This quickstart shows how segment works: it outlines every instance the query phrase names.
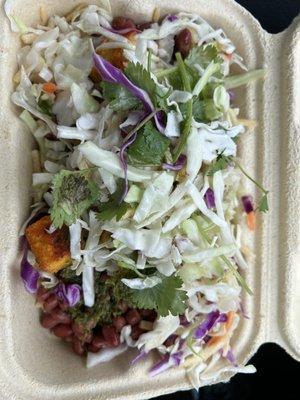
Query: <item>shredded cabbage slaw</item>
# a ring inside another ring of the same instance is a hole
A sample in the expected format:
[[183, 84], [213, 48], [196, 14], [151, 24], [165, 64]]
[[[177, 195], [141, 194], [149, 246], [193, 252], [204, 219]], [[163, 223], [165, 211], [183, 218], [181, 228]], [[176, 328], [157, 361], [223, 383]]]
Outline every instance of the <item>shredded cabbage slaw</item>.
[[[108, 2], [76, 9], [66, 17], [51, 16], [47, 25], [35, 29], [29, 28], [11, 14], [10, 5], [7, 1], [6, 8], [14, 31], [19, 31], [24, 44], [18, 55], [19, 70], [14, 79], [17, 85], [11, 101], [24, 109], [20, 116], [32, 133], [38, 144], [40, 169], [33, 173], [33, 194], [37, 212], [45, 205], [49, 210], [54, 231], [64, 225], [69, 226], [72, 267], [82, 278], [82, 286], [66, 286], [50, 275], [47, 281], [72, 307], [78, 302], [81, 291], [85, 307], [93, 307], [95, 299], [95, 271], [105, 271], [110, 275], [123, 270], [122, 284], [134, 292], [138, 307], [147, 308], [143, 301], [143, 292], [158, 315], [151, 329], [133, 341], [129, 325], [121, 329], [121, 347], [88, 354], [87, 367], [109, 361], [130, 347], [136, 347], [140, 352], [135, 362], [146, 357], [151, 350], [157, 350], [163, 358], [150, 370], [151, 377], [173, 367], [184, 367], [193, 386], [198, 387], [209, 378], [212, 368], [219, 362], [218, 374], [224, 371], [253, 372], [253, 367], [238, 367], [231, 344], [233, 335], [243, 314], [241, 310], [241, 290], [252, 293], [239, 270], [248, 268], [238, 232], [247, 228], [254, 229], [254, 210], [252, 199], [245, 191], [241, 177], [244, 172], [237, 159], [237, 139], [246, 132], [247, 123], [238, 122], [239, 109], [231, 103], [229, 90], [263, 76], [263, 69], [231, 76], [230, 69], [233, 63], [247, 70], [234, 46], [221, 29], [214, 29], [198, 15], [185, 13], [170, 15], [142, 30], [117, 30], [112, 28], [113, 16]], [[88, 197], [76, 205], [62, 205], [62, 182], [69, 175], [88, 181]], [[22, 277], [29, 292], [35, 293], [38, 279], [45, 279], [32, 254], [29, 260], [27, 246], [22, 263]], [[176, 48], [176, 37], [185, 28], [192, 32], [193, 43], [185, 59]], [[258, 184], [264, 195], [259, 209], [265, 212], [267, 191]], [[115, 65], [115, 54], [121, 54], [123, 68]], [[168, 290], [179, 297], [173, 302], [166, 300]], [[111, 239], [103, 244], [99, 241], [104, 230]], [[173, 343], [166, 346], [166, 340], [173, 336]]]

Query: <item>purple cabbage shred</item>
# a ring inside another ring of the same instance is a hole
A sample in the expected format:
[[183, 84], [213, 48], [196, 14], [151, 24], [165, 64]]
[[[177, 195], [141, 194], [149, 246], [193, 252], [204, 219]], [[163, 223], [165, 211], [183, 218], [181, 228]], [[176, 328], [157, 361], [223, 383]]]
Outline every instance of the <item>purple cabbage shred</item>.
[[183, 155], [180, 155], [176, 163], [172, 164], [168, 163], [164, 163], [162, 164], [162, 168], [165, 170], [178, 171], [182, 169], [186, 161], [186, 156], [182, 154]]
[[59, 283], [55, 288], [55, 294], [63, 301], [69, 305], [69, 307], [74, 307], [80, 300], [81, 287], [77, 284], [71, 284]]
[[171, 22], [173, 22], [179, 18], [175, 15], [170, 14], [170, 15], [167, 16], [166, 19]]
[[248, 214], [254, 210], [252, 197], [248, 195], [246, 196], [242, 196], [241, 200], [242, 200], [243, 205], [244, 209], [244, 211]]
[[206, 204], [209, 209], [215, 208], [215, 200], [214, 191], [210, 188], [209, 187], [204, 195], [204, 199]]
[[131, 360], [130, 365], [133, 365], [143, 359], [149, 354], [144, 351], [140, 351], [137, 356], [133, 359]]
[[21, 262], [21, 273], [20, 273], [22, 280], [23, 280], [26, 291], [32, 294], [36, 293], [38, 286], [39, 273], [29, 262], [27, 258], [28, 254], [28, 245], [26, 239], [24, 239], [23, 248], [24, 246], [24, 251], [23, 256]]
[[[148, 114], [152, 113], [154, 110], [154, 106], [147, 92], [133, 84], [125, 75], [122, 71], [114, 66], [98, 54], [94, 53], [93, 58], [95, 66], [104, 81], [111, 83], [118, 84], [122, 86], [128, 90], [131, 94], [141, 101], [144, 107]], [[161, 133], [164, 131], [164, 127], [162, 119], [162, 113], [158, 112], [154, 117], [156, 124], [157, 128]]]

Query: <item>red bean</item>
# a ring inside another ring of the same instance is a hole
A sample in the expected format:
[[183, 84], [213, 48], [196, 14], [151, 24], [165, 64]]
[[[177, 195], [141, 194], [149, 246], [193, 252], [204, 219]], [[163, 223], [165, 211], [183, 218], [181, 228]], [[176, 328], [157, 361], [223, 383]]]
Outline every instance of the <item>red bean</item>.
[[146, 317], [150, 316], [153, 311], [154, 310], [148, 309], [140, 309], [139, 311], [142, 317]]
[[58, 303], [58, 300], [55, 294], [51, 294], [45, 301], [44, 300], [43, 307], [46, 312], [50, 312], [52, 310], [57, 307]]
[[151, 27], [152, 23], [153, 22], [145, 22], [137, 25], [137, 29], [141, 30], [142, 31]]
[[[103, 230], [100, 236], [100, 243], [104, 243], [110, 240], [111, 238], [111, 233], [107, 231]], [[103, 275], [109, 276], [105, 273], [102, 273], [101, 276], [105, 276]]]
[[70, 325], [62, 324], [58, 324], [53, 328], [53, 332], [56, 336], [61, 338], [65, 338], [72, 335], [73, 331]]
[[58, 321], [50, 315], [48, 314], [43, 314], [41, 318], [41, 324], [44, 328], [49, 329], [51, 329], [55, 327], [58, 323]]
[[141, 316], [139, 312], [135, 309], [131, 309], [125, 314], [125, 318], [128, 324], [130, 325], [134, 325], [140, 322], [141, 318]]
[[186, 57], [191, 49], [193, 44], [192, 41], [192, 36], [191, 31], [187, 28], [185, 28], [175, 36], [175, 50], [179, 52], [180, 52], [183, 57]]
[[175, 342], [176, 338], [177, 340], [177, 335], [173, 335], [173, 334], [171, 335], [165, 340], [164, 345], [167, 347], [172, 346]]
[[99, 348], [94, 345], [93, 344], [94, 343], [89, 344], [87, 347], [88, 351], [95, 353], [97, 353], [102, 349], [100, 348]]
[[73, 340], [72, 344], [72, 348], [74, 352], [75, 353], [80, 356], [84, 354], [85, 352], [84, 347], [81, 342], [78, 338], [74, 337]]
[[66, 324], [70, 324], [72, 321], [71, 316], [63, 311], [58, 307], [55, 308], [55, 309], [51, 311], [51, 313], [52, 317], [58, 321], [60, 323]]
[[142, 333], [144, 333], [144, 330], [143, 330], [137, 325], [133, 326], [132, 329], [131, 336], [133, 340], [137, 340]]
[[72, 324], [72, 328], [75, 335], [75, 336], [79, 338], [84, 335], [84, 329], [82, 325], [77, 323], [78, 322], [73, 322]]
[[126, 321], [124, 317], [122, 316], [118, 316], [114, 318], [112, 324], [113, 322], [113, 325], [116, 329], [117, 331], [121, 331], [124, 326], [126, 325]]
[[52, 133], [47, 133], [45, 136], [45, 138], [51, 141], [56, 141], [58, 140], [56, 136]]
[[62, 311], [65, 311], [69, 309], [70, 308], [68, 303], [67, 303], [63, 301], [59, 300], [59, 306]]
[[146, 310], [148, 311], [147, 315], [143, 317], [144, 319], [148, 321], [153, 322], [155, 321], [157, 317], [157, 313], [153, 310]]
[[131, 19], [119, 16], [120, 17], [115, 17], [112, 22], [112, 27], [117, 30], [132, 28], [134, 29], [137, 27]]
[[47, 289], [40, 285], [37, 291], [36, 296], [38, 302], [42, 303], [50, 296], [51, 292], [51, 291]]
[[104, 338], [106, 342], [109, 347], [117, 347], [120, 343], [120, 338], [114, 326], [106, 326], [102, 327], [102, 333]]
[[98, 335], [94, 337], [92, 342], [91, 345], [98, 349], [103, 348], [107, 346], [107, 344], [103, 336], [102, 335]]

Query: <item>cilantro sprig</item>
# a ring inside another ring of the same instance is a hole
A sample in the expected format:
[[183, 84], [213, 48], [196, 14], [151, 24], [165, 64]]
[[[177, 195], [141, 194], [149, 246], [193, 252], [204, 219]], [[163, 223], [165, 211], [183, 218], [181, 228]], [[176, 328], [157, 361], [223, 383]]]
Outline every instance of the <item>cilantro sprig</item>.
[[142, 103], [135, 97], [126, 89], [120, 85], [108, 82], [102, 82], [100, 86], [102, 90], [102, 94], [104, 98], [108, 103], [110, 108], [115, 111], [125, 111], [138, 108]]
[[170, 144], [170, 139], [163, 135], [156, 129], [151, 121], [148, 121], [138, 132], [137, 138], [133, 144], [129, 148], [128, 153], [128, 157], [130, 164], [137, 165], [161, 165], [162, 160], [166, 151]]
[[141, 290], [131, 290], [131, 301], [137, 308], [148, 309], [155, 309], [159, 316], [166, 316], [170, 313], [175, 316], [184, 313], [186, 307], [185, 302], [187, 299], [186, 293], [182, 290], [180, 290], [182, 286], [182, 279], [178, 276], [174, 276], [167, 277], [160, 275], [162, 282], [154, 287]]
[[[179, 141], [175, 149], [173, 156], [173, 162], [177, 161], [185, 146], [187, 141], [187, 139], [191, 129], [193, 113], [193, 97], [187, 103], [186, 114], [185, 119], [183, 123], [183, 128], [181, 136]], [[180, 53], [176, 53], [176, 60], [177, 60], [181, 78], [183, 85], [185, 91], [191, 92], [191, 86], [185, 64]]]

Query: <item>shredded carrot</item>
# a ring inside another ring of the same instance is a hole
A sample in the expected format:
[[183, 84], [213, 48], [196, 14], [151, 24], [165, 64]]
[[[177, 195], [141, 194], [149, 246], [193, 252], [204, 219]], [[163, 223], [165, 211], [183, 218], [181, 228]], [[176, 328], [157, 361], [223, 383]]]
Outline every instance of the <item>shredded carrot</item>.
[[227, 320], [225, 324], [226, 330], [228, 330], [231, 326], [232, 324], [236, 313], [233, 311], [229, 311], [227, 314]]
[[247, 223], [249, 230], [253, 231], [255, 228], [255, 215], [254, 211], [251, 211], [251, 212], [247, 214]]
[[48, 82], [43, 84], [43, 90], [48, 93], [52, 93], [56, 92], [58, 88], [57, 89], [57, 85], [51, 82]]
[[233, 322], [235, 316], [235, 312], [233, 311], [231, 311], [227, 313], [227, 320], [224, 325], [225, 327], [226, 332], [224, 335], [220, 336], [214, 336], [209, 340], [208, 345], [209, 346], [211, 346], [223, 340], [231, 326]]

